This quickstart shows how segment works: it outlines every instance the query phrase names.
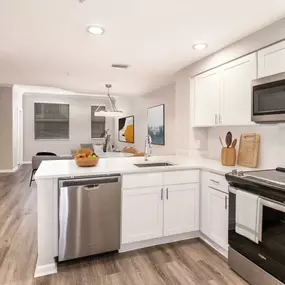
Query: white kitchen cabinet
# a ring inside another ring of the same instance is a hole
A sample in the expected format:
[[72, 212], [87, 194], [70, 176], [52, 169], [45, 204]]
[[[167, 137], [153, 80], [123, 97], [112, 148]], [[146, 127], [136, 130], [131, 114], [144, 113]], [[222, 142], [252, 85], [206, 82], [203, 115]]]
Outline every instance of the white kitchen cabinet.
[[213, 188], [209, 188], [209, 208], [208, 215], [209, 213], [209, 218], [208, 222], [209, 228], [208, 236], [215, 242], [223, 248], [226, 249], [228, 248], [228, 194], [224, 193]]
[[122, 244], [127, 243], [157, 238], [162, 236], [163, 222], [163, 204], [162, 187], [150, 187], [148, 188], [143, 188], [127, 190], [122, 191]]
[[251, 81], [257, 78], [257, 62], [256, 53], [254, 53], [231, 62], [222, 66], [221, 79], [221, 92], [220, 101], [219, 124], [222, 125], [245, 125], [251, 123]]
[[265, 48], [259, 51], [258, 52], [258, 78], [276, 74], [278, 73], [285, 72], [285, 41], [283, 41]]
[[194, 127], [200, 127], [226, 125], [246, 125], [251, 123], [251, 81], [257, 78], [257, 64], [256, 53], [254, 53], [238, 59], [201, 74], [194, 77], [194, 102], [192, 111], [194, 112]]
[[184, 233], [199, 230], [199, 184], [195, 183], [191, 184], [170, 186], [165, 186], [164, 205], [164, 236]]
[[201, 174], [200, 201], [200, 228], [201, 232], [217, 244], [226, 250], [228, 246], [228, 185], [224, 176], [213, 173], [204, 170]]
[[199, 127], [212, 126], [218, 123], [218, 115], [220, 87], [220, 77], [219, 68], [216, 68], [199, 75], [194, 78], [194, 126]]

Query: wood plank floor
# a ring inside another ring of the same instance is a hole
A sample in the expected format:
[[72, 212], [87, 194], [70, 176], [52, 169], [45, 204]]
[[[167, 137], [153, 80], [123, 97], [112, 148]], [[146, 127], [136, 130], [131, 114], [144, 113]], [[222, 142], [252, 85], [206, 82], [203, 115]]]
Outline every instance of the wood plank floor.
[[60, 267], [58, 274], [34, 279], [33, 276], [37, 254], [36, 221], [36, 199], [35, 182], [32, 188], [28, 186], [31, 169], [31, 165], [23, 165], [15, 174], [0, 174], [0, 285], [94, 285], [142, 285], [167, 284], [171, 285], [188, 284], [207, 284], [211, 285], [228, 284], [248, 284], [232, 272], [223, 258], [222, 258], [197, 239], [143, 249], [121, 254], [106, 256], [91, 260], [86, 260], [76, 264], [71, 264]]

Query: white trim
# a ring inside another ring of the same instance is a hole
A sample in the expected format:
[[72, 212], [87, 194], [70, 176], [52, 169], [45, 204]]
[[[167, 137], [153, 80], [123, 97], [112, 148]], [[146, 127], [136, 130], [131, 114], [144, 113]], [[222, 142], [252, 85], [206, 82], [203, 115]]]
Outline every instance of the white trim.
[[0, 170], [0, 173], [12, 173], [17, 171], [19, 167], [19, 165], [18, 165], [12, 169], [6, 169]]
[[57, 273], [57, 266], [55, 262], [50, 264], [44, 265], [36, 265], [35, 273], [34, 274], [34, 278], [35, 278], [48, 275], [55, 274]]
[[138, 249], [148, 247], [164, 244], [180, 241], [185, 240], [196, 238], [201, 236], [199, 231], [195, 231], [193, 232], [186, 233], [175, 235], [162, 237], [148, 240], [130, 243], [126, 244], [122, 244], [119, 250], [120, 254], [121, 253]]
[[21, 164], [31, 164], [33, 162], [31, 161], [22, 161]]
[[212, 248], [223, 256], [227, 259], [228, 259], [228, 250], [226, 250], [217, 244], [205, 235], [202, 233], [201, 232], [200, 238]]

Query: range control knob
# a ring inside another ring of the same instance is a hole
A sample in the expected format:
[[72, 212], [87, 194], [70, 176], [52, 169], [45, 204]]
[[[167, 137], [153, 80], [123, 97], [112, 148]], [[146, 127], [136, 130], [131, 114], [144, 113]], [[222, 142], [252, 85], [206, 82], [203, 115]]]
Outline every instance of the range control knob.
[[233, 175], [238, 175], [238, 171], [235, 169], [233, 169], [232, 172]]
[[239, 171], [237, 175], [240, 176], [244, 176], [244, 173], [245, 172], [241, 171], [240, 172]]

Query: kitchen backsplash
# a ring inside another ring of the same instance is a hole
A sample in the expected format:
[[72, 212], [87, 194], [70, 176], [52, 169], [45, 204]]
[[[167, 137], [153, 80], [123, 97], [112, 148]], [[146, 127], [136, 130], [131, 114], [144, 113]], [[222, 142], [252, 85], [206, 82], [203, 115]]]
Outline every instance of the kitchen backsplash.
[[[273, 125], [257, 125], [245, 127], [224, 127], [208, 128], [208, 157], [213, 159], [220, 160], [221, 146], [219, 140], [220, 135], [223, 141], [224, 141], [226, 133], [231, 130], [233, 138], [237, 138], [239, 144], [240, 135], [243, 133], [259, 133], [261, 136], [259, 158], [258, 168], [274, 168], [277, 166], [285, 166], [285, 124], [275, 124]], [[237, 143], [237, 152], [239, 146]]]

